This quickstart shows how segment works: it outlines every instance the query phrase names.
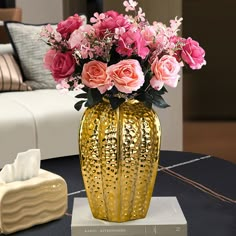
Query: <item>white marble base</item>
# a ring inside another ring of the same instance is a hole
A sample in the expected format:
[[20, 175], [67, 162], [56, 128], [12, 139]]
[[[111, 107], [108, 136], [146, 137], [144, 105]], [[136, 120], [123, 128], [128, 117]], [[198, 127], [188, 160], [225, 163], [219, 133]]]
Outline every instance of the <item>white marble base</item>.
[[120, 223], [109, 222], [97, 219], [93, 217], [89, 207], [87, 198], [75, 198], [73, 208], [71, 228], [72, 236], [89, 236], [94, 236], [92, 235], [101, 236], [108, 235], [119, 236], [117, 235], [126, 236], [151, 236], [155, 235], [164, 236], [187, 236], [187, 222], [181, 209], [176, 197], [152, 197], [148, 213], [146, 217], [147, 218], [136, 220]]

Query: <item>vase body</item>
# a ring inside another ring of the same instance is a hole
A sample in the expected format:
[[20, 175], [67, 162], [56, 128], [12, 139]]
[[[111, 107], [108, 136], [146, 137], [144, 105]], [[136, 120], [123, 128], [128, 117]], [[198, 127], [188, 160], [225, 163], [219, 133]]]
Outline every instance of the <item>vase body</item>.
[[144, 218], [147, 213], [152, 195], [157, 173], [159, 156], [161, 131], [158, 116], [153, 110], [148, 108], [142, 103], [136, 100], [128, 100], [115, 110], [113, 110], [109, 103], [104, 101], [91, 108], [87, 108], [83, 116], [79, 132], [79, 143], [81, 170], [88, 200], [92, 214], [95, 218], [115, 222], [123, 222], [136, 219]]

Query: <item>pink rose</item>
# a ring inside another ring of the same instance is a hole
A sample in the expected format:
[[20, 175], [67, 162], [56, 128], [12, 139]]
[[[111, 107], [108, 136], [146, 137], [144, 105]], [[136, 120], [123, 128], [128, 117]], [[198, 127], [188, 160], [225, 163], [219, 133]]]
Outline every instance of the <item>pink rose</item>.
[[165, 84], [172, 87], [176, 87], [180, 76], [178, 74], [180, 70], [180, 65], [174, 56], [165, 55], [159, 59], [157, 57], [154, 61], [151, 66], [151, 69], [154, 74], [154, 75], [150, 81], [151, 86], [155, 89], [158, 90], [160, 90], [163, 86]]
[[107, 68], [107, 74], [117, 89], [121, 92], [126, 93], [130, 93], [137, 90], [143, 85], [144, 81], [144, 75], [141, 67], [138, 61], [133, 59], [126, 59], [128, 60], [123, 60], [117, 63], [112, 65]]
[[204, 59], [205, 53], [204, 49], [200, 47], [198, 42], [194, 40], [193, 41], [190, 37], [186, 39], [185, 44], [183, 47], [182, 51], [181, 56], [186, 63], [193, 69], [199, 69], [204, 65], [206, 65], [206, 61]]
[[58, 51], [50, 49], [45, 55], [44, 60], [44, 64], [46, 68], [50, 70], [55, 81], [59, 82], [60, 80], [71, 76], [73, 73], [75, 69], [75, 61], [73, 57], [71, 52], [62, 53]]
[[107, 64], [100, 61], [98, 61], [94, 60], [84, 64], [82, 72], [82, 83], [88, 87], [91, 88], [97, 88], [100, 92], [101, 94], [105, 93], [107, 89], [109, 89], [112, 85], [111, 81], [109, 79], [106, 74]]
[[68, 39], [70, 35], [73, 31], [77, 29], [83, 24], [83, 19], [77, 14], [72, 15], [74, 16], [70, 16], [64, 21], [59, 22], [57, 26], [57, 32], [59, 32], [64, 38]]

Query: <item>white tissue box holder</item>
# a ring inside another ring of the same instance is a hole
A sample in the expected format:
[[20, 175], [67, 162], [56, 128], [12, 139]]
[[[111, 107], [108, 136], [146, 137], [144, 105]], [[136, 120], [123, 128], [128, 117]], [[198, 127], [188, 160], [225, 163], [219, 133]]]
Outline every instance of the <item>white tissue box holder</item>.
[[65, 213], [67, 209], [67, 185], [64, 179], [58, 175], [42, 169], [40, 169], [38, 176], [32, 178], [24, 181], [18, 181], [7, 183], [0, 183], [0, 233], [8, 234], [31, 227], [38, 224], [42, 224], [62, 217]]

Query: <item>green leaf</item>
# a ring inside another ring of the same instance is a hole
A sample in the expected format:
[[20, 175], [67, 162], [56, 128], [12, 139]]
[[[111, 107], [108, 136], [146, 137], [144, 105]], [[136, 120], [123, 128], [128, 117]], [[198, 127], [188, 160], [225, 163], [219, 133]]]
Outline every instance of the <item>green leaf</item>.
[[141, 102], [143, 102], [146, 107], [151, 108], [152, 108], [152, 97], [149, 95], [151, 94], [145, 93], [144, 92], [140, 94], [135, 98]]
[[157, 92], [161, 95], [162, 95], [169, 92], [167, 90], [164, 86], [161, 88], [162, 89]]
[[81, 93], [75, 96], [77, 98], [83, 98], [87, 99], [88, 97], [87, 93]]
[[86, 103], [86, 106], [91, 107], [97, 104], [102, 101], [102, 96], [98, 89], [88, 89], [88, 99]]
[[165, 101], [160, 94], [161, 94], [160, 91], [152, 89], [145, 93], [147, 102], [151, 102], [156, 106], [160, 108], [166, 108], [170, 106], [165, 102]]
[[84, 87], [80, 89], [82, 90], [87, 93], [88, 93], [88, 89], [89, 91], [88, 87]]
[[145, 106], [149, 108], [152, 108], [152, 102], [151, 102], [147, 100], [145, 100], [144, 103]]
[[125, 102], [125, 99], [124, 98], [110, 97], [109, 99], [112, 109], [116, 109], [117, 108], [124, 102]]
[[84, 102], [87, 102], [84, 100], [82, 100], [78, 102], [74, 105], [74, 107], [78, 112], [80, 110]]
[[153, 104], [160, 108], [165, 108], [169, 107], [169, 106], [162, 97], [163, 96], [157, 95], [153, 100]]

